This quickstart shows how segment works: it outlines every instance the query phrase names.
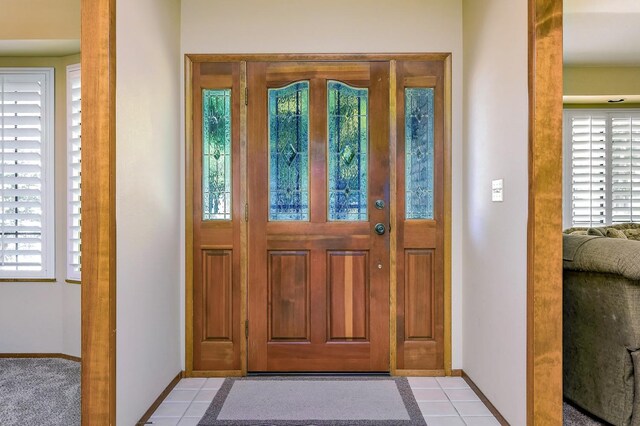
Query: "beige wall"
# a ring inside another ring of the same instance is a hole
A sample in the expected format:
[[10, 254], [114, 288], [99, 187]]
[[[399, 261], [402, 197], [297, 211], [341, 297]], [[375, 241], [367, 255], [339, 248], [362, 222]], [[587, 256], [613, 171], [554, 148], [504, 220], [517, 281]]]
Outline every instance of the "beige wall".
[[640, 95], [640, 67], [564, 67], [564, 96], [594, 96], [601, 95], [605, 96], [614, 95], [622, 96], [627, 95]]
[[66, 66], [80, 61], [79, 54], [66, 57], [28, 58], [0, 57], [0, 67], [53, 67], [55, 75], [55, 140], [55, 162], [56, 266], [56, 283], [0, 283], [0, 352], [18, 352], [63, 353], [80, 357], [80, 286], [65, 283], [66, 275], [66, 188], [67, 158], [66, 83]]
[[67, 40], [80, 38], [80, 0], [2, 0], [0, 7], [0, 40]]
[[[528, 189], [528, 85], [527, 0], [464, 0], [464, 130], [464, 212], [463, 235], [464, 256], [463, 307], [464, 370], [512, 425], [526, 425], [526, 296]], [[491, 202], [492, 179], [504, 179], [504, 203]]]
[[[462, 324], [461, 289], [462, 246], [461, 241], [462, 193], [462, 0], [344, 0], [277, 0], [266, 2], [262, 0], [231, 1], [227, 0], [182, 0], [182, 53], [311, 53], [334, 52], [338, 53], [399, 52], [452, 52], [453, 68], [453, 253], [452, 283], [453, 287], [453, 368], [462, 368], [462, 349], [461, 328]], [[184, 288], [184, 253], [182, 253], [181, 287]], [[184, 306], [184, 290], [180, 306]], [[184, 310], [180, 318], [184, 322]]]
[[117, 308], [117, 425], [134, 425], [163, 390], [180, 371], [180, 325], [179, 230], [183, 223], [178, 219], [183, 199], [179, 197], [180, 167], [180, 90], [180, 9], [178, 0], [117, 0], [116, 24], [117, 38], [116, 136]]

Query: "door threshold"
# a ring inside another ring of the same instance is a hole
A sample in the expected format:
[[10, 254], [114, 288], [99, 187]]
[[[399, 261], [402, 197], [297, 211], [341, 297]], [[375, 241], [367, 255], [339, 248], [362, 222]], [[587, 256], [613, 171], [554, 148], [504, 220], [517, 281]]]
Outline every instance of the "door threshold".
[[369, 377], [373, 376], [378, 377], [391, 377], [390, 372], [248, 372], [246, 377], [258, 377], [281, 376], [290, 376], [294, 377], [299, 376], [311, 376], [326, 377], [330, 376], [335, 377], [361, 377], [365, 376]]

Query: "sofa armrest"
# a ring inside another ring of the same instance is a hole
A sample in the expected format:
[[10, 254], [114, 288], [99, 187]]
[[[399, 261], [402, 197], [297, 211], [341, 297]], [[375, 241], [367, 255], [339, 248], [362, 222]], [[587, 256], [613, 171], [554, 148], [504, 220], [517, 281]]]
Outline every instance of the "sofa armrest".
[[570, 235], [563, 235], [563, 243], [565, 246], [578, 246], [573, 253], [572, 260], [563, 260], [563, 268], [569, 270], [616, 274], [631, 280], [640, 280], [640, 241], [627, 240], [614, 238], [586, 238], [582, 236]]

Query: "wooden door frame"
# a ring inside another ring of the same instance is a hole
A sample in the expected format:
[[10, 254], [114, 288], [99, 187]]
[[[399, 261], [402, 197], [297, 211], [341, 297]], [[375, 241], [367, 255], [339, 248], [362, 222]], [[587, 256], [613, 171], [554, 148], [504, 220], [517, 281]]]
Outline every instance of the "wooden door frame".
[[[451, 375], [451, 213], [451, 136], [452, 132], [451, 121], [452, 110], [451, 93], [451, 53], [415, 53], [395, 54], [389, 53], [367, 54], [185, 54], [185, 235], [185, 360], [187, 377], [242, 376], [247, 374], [247, 339], [241, 339], [241, 370], [227, 371], [194, 371], [193, 366], [193, 218], [193, 133], [192, 64], [198, 62], [241, 62], [241, 102], [240, 117], [241, 193], [242, 203], [247, 203], [247, 169], [246, 106], [243, 100], [246, 86], [246, 62], [270, 61], [274, 62], [297, 61], [386, 61], [390, 62], [390, 129], [389, 140], [391, 156], [391, 190], [390, 199], [395, 199], [395, 183], [396, 125], [395, 121], [396, 105], [396, 78], [395, 67], [396, 61], [442, 61], [445, 67], [444, 104], [445, 111], [444, 146], [444, 261], [444, 370], [428, 371], [411, 371], [411, 375]], [[396, 300], [397, 282], [395, 274], [396, 250], [394, 234], [391, 234], [390, 255], [391, 274], [389, 280], [390, 292], [390, 372], [394, 375], [401, 373], [396, 371]], [[243, 325], [247, 317], [247, 223], [243, 222], [241, 229], [241, 305], [240, 320]], [[392, 204], [390, 212], [392, 229], [396, 229], [395, 208]]]
[[562, 32], [562, 0], [529, 0], [529, 169], [529, 200], [527, 274], [527, 425], [562, 425], [562, 193], [562, 61], [563, 55]]
[[115, 362], [116, 330], [116, 292], [115, 158], [115, 0], [81, 0], [81, 61], [83, 128], [82, 173], [83, 178], [82, 217], [82, 251], [81, 326], [82, 332], [81, 355], [81, 417], [83, 425], [107, 426], [116, 424], [116, 366]]

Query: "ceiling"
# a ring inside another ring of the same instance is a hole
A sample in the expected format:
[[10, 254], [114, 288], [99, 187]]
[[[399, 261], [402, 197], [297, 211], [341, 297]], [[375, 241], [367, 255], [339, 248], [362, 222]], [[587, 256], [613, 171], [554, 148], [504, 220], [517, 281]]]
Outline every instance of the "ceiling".
[[0, 0], [1, 5], [0, 22], [0, 56], [62, 56], [80, 52], [80, 0]]
[[572, 66], [640, 66], [640, 0], [564, 0], [564, 64]]

